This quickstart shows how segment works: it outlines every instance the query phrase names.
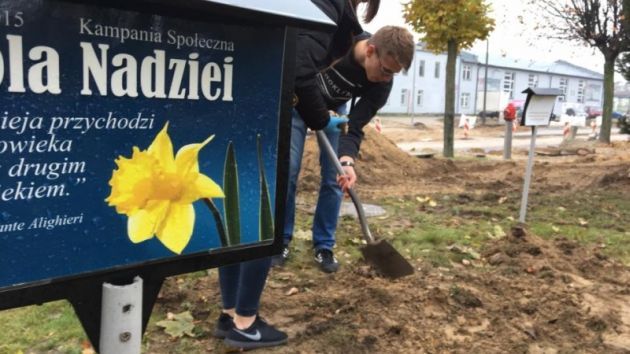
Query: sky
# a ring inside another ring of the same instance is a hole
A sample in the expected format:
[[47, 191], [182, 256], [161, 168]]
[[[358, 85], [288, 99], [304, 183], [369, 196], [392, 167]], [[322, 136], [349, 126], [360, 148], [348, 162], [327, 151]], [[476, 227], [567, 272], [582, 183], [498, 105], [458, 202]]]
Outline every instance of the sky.
[[[506, 0], [486, 0], [491, 8], [490, 16], [495, 19], [495, 29], [489, 37], [489, 48], [490, 56], [504, 55], [511, 58], [539, 60], [545, 62], [552, 62], [558, 60], [564, 60], [603, 74], [604, 59], [599, 50], [587, 47], [579, 43], [537, 38], [535, 33], [519, 22], [517, 16], [522, 16], [526, 19], [531, 17], [531, 10], [524, 1]], [[406, 25], [402, 16], [402, 6], [400, 0], [381, 0], [381, 4], [378, 14], [370, 24], [363, 24], [364, 29], [373, 33], [381, 27], [387, 25], [395, 25], [407, 27], [417, 39], [421, 37]], [[485, 62], [486, 41], [476, 41], [472, 48], [465, 50], [477, 55], [481, 62]], [[621, 75], [616, 74], [615, 81], [623, 81]]]

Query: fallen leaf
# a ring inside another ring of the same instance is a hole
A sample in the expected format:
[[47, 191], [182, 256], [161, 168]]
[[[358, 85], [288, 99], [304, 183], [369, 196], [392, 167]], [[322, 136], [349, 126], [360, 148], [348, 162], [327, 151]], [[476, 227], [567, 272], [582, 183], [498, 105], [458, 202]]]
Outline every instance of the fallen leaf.
[[92, 346], [89, 340], [84, 340], [81, 342], [81, 346], [83, 350], [90, 349], [92, 349]]
[[431, 198], [429, 197], [416, 197], [416, 200], [420, 203], [425, 203], [431, 200]]
[[489, 232], [487, 233], [490, 239], [500, 239], [506, 236], [506, 234], [505, 232], [500, 225], [494, 225], [493, 230], [493, 232]]
[[[169, 313], [166, 320], [163, 320], [156, 323], [157, 326], [164, 328], [165, 332], [174, 338], [179, 338], [187, 335], [191, 337], [195, 337], [195, 334], [193, 333], [194, 325], [194, 321], [193, 317], [189, 311], [187, 311], [177, 314], [173, 314]], [[168, 319], [169, 317], [170, 314], [172, 319]]]
[[312, 239], [311, 234], [309, 231], [301, 230], [296, 230], [298, 231], [294, 232], [293, 238], [296, 239], [302, 240], [306, 240], [308, 241]]
[[528, 267], [526, 270], [526, 272], [532, 274], [536, 273], [536, 269], [532, 267]]
[[272, 280], [268, 280], [266, 285], [273, 289], [276, 289], [283, 288], [285, 285], [278, 282], [276, 282]]
[[498, 204], [502, 204], [506, 201], [507, 201], [508, 198], [504, 196], [504, 197], [499, 198], [498, 203]]
[[556, 226], [552, 226], [552, 230], [555, 232], [559, 232], [560, 230], [560, 228]]
[[435, 207], [437, 206], [437, 202], [436, 202], [432, 200], [429, 201], [429, 206], [431, 207]]
[[291, 296], [297, 294], [299, 292], [298, 288], [294, 287], [292, 287], [292, 288], [288, 290], [285, 294], [287, 296]]
[[583, 218], [579, 218], [578, 221], [581, 226], [585, 226], [588, 225], [588, 221], [584, 220]]

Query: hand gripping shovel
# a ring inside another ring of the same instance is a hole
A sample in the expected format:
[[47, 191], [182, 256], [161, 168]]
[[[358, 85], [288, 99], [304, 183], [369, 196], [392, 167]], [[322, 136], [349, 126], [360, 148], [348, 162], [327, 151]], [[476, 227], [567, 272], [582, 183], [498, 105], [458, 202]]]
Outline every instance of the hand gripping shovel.
[[[389, 243], [383, 239], [376, 241], [372, 235], [368, 226], [362, 205], [358, 197], [352, 188], [348, 192], [354, 204], [357, 211], [363, 235], [368, 245], [361, 248], [364, 259], [379, 273], [385, 277], [395, 279], [412, 274], [414, 270], [410, 263]], [[333, 162], [339, 174], [344, 175], [345, 173], [339, 161], [335, 152], [323, 131], [316, 131], [320, 146], [324, 151], [325, 155]]]

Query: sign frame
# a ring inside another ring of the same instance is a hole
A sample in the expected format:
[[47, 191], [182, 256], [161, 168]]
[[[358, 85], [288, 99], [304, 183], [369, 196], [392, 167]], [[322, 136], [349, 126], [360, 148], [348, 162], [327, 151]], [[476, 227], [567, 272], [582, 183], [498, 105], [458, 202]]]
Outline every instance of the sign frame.
[[[281, 252], [283, 241], [282, 228], [275, 226], [273, 240], [235, 246], [145, 262], [139, 264], [119, 266], [107, 269], [5, 287], [0, 289], [0, 310], [8, 309], [64, 299], [68, 300], [73, 306], [92, 343], [98, 346], [100, 325], [101, 287], [103, 283], [126, 285], [137, 275], [144, 280], [142, 331], [146, 329], [152, 308], [165, 278], [172, 276], [270, 256]], [[285, 198], [281, 197], [288, 184], [288, 166], [290, 146], [290, 134], [296, 50], [297, 27], [328, 31], [335, 25], [320, 13], [322, 19], [293, 17], [286, 13], [263, 12], [245, 7], [227, 3], [196, 0], [183, 0], [176, 4], [167, 0], [106, 1], [102, 0], [44, 0], [49, 3], [71, 3], [130, 11], [146, 14], [224, 24], [229, 24], [238, 21], [238, 25], [279, 28], [284, 30], [282, 65], [280, 81], [278, 124], [278, 162], [276, 168], [276, 189], [274, 225], [283, 225], [285, 213]]]
[[[550, 122], [552, 112], [558, 96], [562, 95], [562, 91], [560, 89], [552, 88], [528, 88], [521, 93], [526, 93], [527, 97], [524, 106], [520, 126], [548, 126]], [[528, 113], [537, 115], [528, 120], [527, 116]]]

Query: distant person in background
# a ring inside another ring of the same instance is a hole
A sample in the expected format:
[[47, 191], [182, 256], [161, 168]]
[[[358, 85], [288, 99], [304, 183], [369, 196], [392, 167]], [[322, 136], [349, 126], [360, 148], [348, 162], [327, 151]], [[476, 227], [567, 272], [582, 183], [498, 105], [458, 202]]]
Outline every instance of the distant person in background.
[[[415, 49], [415, 45], [412, 34], [402, 27], [386, 26], [377, 31], [373, 36], [366, 32], [355, 37], [355, 43], [349, 53], [316, 76], [316, 82], [329, 111], [342, 111], [350, 100], [359, 99], [349, 112], [349, 129], [347, 134], [340, 135], [338, 129], [324, 130], [337, 154], [347, 176], [338, 176], [336, 169], [324, 152], [320, 152], [321, 180], [318, 200], [312, 227], [314, 257], [321, 270], [328, 273], [337, 272], [339, 265], [333, 253], [339, 211], [344, 191], [353, 186], [356, 181], [354, 165], [364, 133], [363, 128], [386, 102], [392, 87], [393, 76], [401, 71], [410, 67]], [[303, 155], [307, 126], [298, 114], [293, 114], [292, 125], [289, 182], [284, 229], [284, 240], [285, 246], [282, 254], [274, 257], [272, 265], [283, 265], [289, 257], [289, 246], [294, 232], [297, 183]], [[331, 122], [338, 124], [342, 122], [332, 117]]]
[[[296, 77], [295, 81], [296, 109], [311, 129], [335, 128], [336, 124], [329, 116], [327, 107], [316, 83], [316, 75], [323, 69], [329, 66], [337, 59], [346, 54], [352, 45], [353, 37], [362, 32], [356, 13], [356, 9], [359, 3], [367, 3], [365, 17], [366, 22], [371, 21], [378, 11], [380, 0], [310, 0], [316, 5], [337, 25], [335, 32], [302, 31], [298, 32], [296, 54]], [[280, 345], [287, 342], [287, 334], [266, 323], [258, 314], [260, 299], [271, 263], [271, 257], [240, 263], [219, 268], [219, 280], [224, 308], [216, 324], [215, 337], [224, 338], [227, 346], [245, 349], [252, 349]]]

